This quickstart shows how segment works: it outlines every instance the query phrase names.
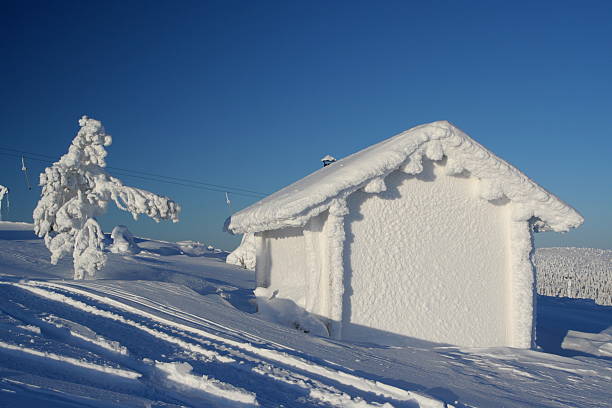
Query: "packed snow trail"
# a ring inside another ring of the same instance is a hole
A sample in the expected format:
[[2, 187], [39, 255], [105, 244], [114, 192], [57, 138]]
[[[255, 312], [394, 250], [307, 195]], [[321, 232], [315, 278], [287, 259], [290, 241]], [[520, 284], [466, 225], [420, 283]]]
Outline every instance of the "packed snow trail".
[[[98, 328], [105, 326], [108, 332], [97, 333], [123, 346], [136, 361], [127, 361], [121, 357], [113, 359], [115, 364], [130, 366], [133, 379], [138, 371], [146, 382], [155, 377], [142, 361], [155, 362], [156, 376], [166, 375], [166, 387], [180, 391], [197, 391], [209, 395], [209, 403], [214, 403], [215, 399], [224, 399], [223, 406], [229, 403], [257, 405], [256, 393], [244, 390], [256, 380], [256, 390], [269, 383], [271, 388], [281, 392], [268, 393], [260, 398], [267, 407], [288, 404], [295, 406], [314, 406], [321, 402], [331, 406], [364, 407], [373, 406], [444, 407], [444, 403], [428, 397], [354, 375], [350, 373], [321, 366], [304, 359], [273, 348], [262, 348], [182, 324], [123, 303], [72, 287], [50, 283], [30, 282], [26, 283], [2, 283], [2, 290], [14, 302], [26, 306], [30, 312], [42, 317], [52, 311], [53, 315], [85, 326], [89, 323]], [[37, 327], [44, 326], [34, 317], [21, 320], [26, 324]], [[139, 350], [166, 350], [156, 355], [140, 356]], [[1, 307], [7, 314], [18, 316], [8, 305], [5, 301]], [[94, 321], [101, 318], [106, 319], [125, 327], [109, 327], [108, 322]], [[161, 315], [177, 313], [158, 304]], [[129, 329], [134, 328], [144, 332], [134, 336]], [[66, 343], [79, 343], [78, 339], [66, 339]], [[91, 364], [83, 362], [81, 366], [88, 368]], [[113, 368], [120, 374], [125, 369]], [[180, 362], [169, 357], [180, 357]], [[154, 345], [147, 344], [148, 341], [158, 343]], [[293, 400], [296, 394], [301, 396]]]

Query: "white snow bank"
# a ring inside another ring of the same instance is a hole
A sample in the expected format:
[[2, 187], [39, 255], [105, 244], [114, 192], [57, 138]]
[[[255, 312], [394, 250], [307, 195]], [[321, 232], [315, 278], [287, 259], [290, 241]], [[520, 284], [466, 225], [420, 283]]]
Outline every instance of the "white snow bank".
[[205, 375], [199, 376], [192, 374], [193, 367], [188, 362], [176, 362], [166, 363], [157, 361], [155, 367], [167, 375], [167, 379], [179, 385], [183, 388], [189, 388], [203, 391], [216, 397], [248, 405], [258, 406], [255, 393], [249, 392]]
[[[109, 351], [123, 355], [128, 355], [128, 351], [126, 347], [121, 345], [119, 342], [110, 340], [98, 334], [90, 328], [70, 320], [65, 319], [52, 315], [48, 315], [43, 320], [50, 323], [59, 328], [63, 328], [69, 330], [70, 334], [71, 335], [82, 340], [96, 345]], [[40, 334], [40, 329], [36, 327], [39, 331]]]
[[303, 332], [321, 336], [328, 337], [329, 333], [324, 323], [294, 303], [292, 300], [276, 297], [276, 293], [269, 290], [268, 288], [258, 287], [254, 292], [257, 299], [258, 313], [263, 319], [280, 324], [285, 326], [294, 328]]
[[77, 366], [83, 368], [97, 371], [130, 379], [136, 379], [141, 376], [139, 373], [129, 370], [113, 367], [100, 365], [89, 362], [83, 360], [61, 355], [46, 351], [41, 351], [25, 347], [22, 345], [15, 345], [0, 341], [0, 348], [28, 354]]
[[[203, 358], [211, 360], [216, 360], [220, 362], [233, 362], [233, 359], [222, 355], [212, 350], [208, 350], [198, 345], [172, 336], [166, 333], [146, 326], [140, 323], [108, 311], [100, 309], [58, 293], [53, 292], [39, 287], [22, 284], [15, 284], [16, 286], [29, 291], [39, 296], [69, 305], [94, 315], [105, 317], [134, 327], [156, 337], [168, 342], [176, 344], [188, 351], [199, 353]], [[47, 286], [55, 287], [54, 283], [46, 283]], [[38, 286], [46, 286], [42, 282], [38, 282]], [[108, 299], [105, 297], [96, 297], [97, 300], [104, 299]], [[107, 302], [115, 305], [118, 303], [107, 300]], [[91, 298], [95, 296], [90, 294]]]
[[113, 242], [109, 249], [111, 252], [121, 254], [135, 254], [141, 251], [140, 249], [134, 240], [134, 237], [127, 227], [123, 225], [119, 225], [113, 228], [111, 235]]
[[189, 256], [202, 256], [209, 252], [214, 250], [215, 248], [209, 249], [207, 245], [201, 243], [196, 241], [192, 241], [186, 240], [188, 241], [180, 241], [176, 243], [178, 246], [181, 252]]
[[243, 268], [248, 269], [254, 270], [256, 265], [256, 249], [255, 238], [253, 234], [248, 233], [244, 234], [240, 245], [232, 252], [227, 256], [226, 261], [227, 263], [243, 267]]
[[[160, 315], [156, 315], [104, 296], [71, 286], [70, 291], [118, 308], [131, 313], [155, 320], [157, 322], [169, 325], [183, 331], [201, 336], [212, 341], [218, 341], [264, 359], [300, 370], [359, 390], [399, 401], [417, 401], [422, 408], [444, 408], [444, 403], [437, 399], [429, 397], [418, 392], [405, 390], [386, 383], [365, 378], [349, 372], [336, 370], [280, 350], [258, 347], [251, 342], [235, 340], [210, 332], [195, 328], [186, 324], [170, 320]], [[73, 304], [83, 310], [88, 310], [115, 319], [120, 319], [124, 322], [134, 325], [130, 320], [96, 308], [43, 288], [67, 288], [59, 284], [51, 282], [31, 281], [27, 285], [13, 284], [40, 295], [58, 301]], [[138, 324], [140, 329], [156, 335], [163, 339], [180, 345], [186, 350], [190, 350], [206, 356], [212, 354], [215, 360], [222, 362], [233, 362], [233, 359], [176, 338], [163, 333]]]
[[592, 355], [611, 358], [612, 356], [612, 327], [610, 327], [599, 333], [588, 333], [571, 330], [569, 330], [560, 347], [567, 350], [575, 350]]
[[[338, 161], [334, 165], [325, 167], [286, 187], [228, 218], [225, 225], [227, 230], [233, 233], [245, 233], [276, 229], [292, 226], [302, 226], [311, 218], [329, 208], [332, 200], [340, 195], [345, 195], [365, 186], [373, 179], [383, 178], [398, 168], [409, 174], [419, 174], [422, 170], [421, 162], [424, 157], [436, 161], [448, 157], [450, 174], [457, 175], [466, 172], [479, 179], [492, 181], [484, 184], [481, 196], [490, 199], [505, 197], [514, 202], [521, 210], [516, 213], [517, 220], [525, 221], [535, 217], [543, 221], [545, 225], [539, 225], [540, 229], [547, 228], [556, 231], [566, 231], [581, 224], [584, 220], [575, 210], [538, 185], [513, 166], [496, 156], [449, 122], [438, 121], [413, 128]], [[371, 191], [381, 190], [384, 186], [378, 181], [366, 188]]]

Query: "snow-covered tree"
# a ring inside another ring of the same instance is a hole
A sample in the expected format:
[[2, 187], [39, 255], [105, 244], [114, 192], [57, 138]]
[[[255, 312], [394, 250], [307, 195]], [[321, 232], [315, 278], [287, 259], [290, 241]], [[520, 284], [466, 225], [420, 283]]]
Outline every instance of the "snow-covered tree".
[[74, 279], [92, 278], [105, 265], [106, 257], [104, 252], [103, 231], [95, 218], [105, 213], [109, 201], [113, 201], [120, 210], [129, 211], [136, 220], [139, 214], [145, 214], [156, 221], [167, 220], [178, 222], [179, 205], [167, 197], [162, 196], [143, 190], [126, 186], [118, 179], [109, 175], [105, 170], [106, 147], [112, 144], [112, 137], [106, 133], [100, 121], [83, 116], [79, 121], [81, 128], [69, 147], [69, 151], [40, 175], [41, 197], [33, 213], [36, 234], [44, 239], [47, 247], [51, 253], [51, 263], [56, 264], [59, 259], [72, 253], [74, 261]]

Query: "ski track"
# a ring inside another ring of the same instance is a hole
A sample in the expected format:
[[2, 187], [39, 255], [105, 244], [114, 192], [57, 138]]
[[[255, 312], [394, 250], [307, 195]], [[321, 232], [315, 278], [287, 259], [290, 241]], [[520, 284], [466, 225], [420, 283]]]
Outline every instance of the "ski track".
[[135, 379], [141, 376], [139, 373], [133, 371], [117, 368], [89, 363], [89, 362], [49, 352], [44, 352], [26, 347], [22, 345], [15, 345], [0, 341], [0, 348], [7, 350], [17, 351], [15, 352], [30, 354], [36, 356], [58, 361], [80, 367], [97, 371], [130, 379]]
[[[21, 282], [0, 282], [0, 287], [21, 291], [21, 296], [10, 295], [12, 299], [19, 299], [13, 306], [0, 303], [1, 309], [27, 326], [39, 327], [44, 335], [63, 329], [70, 334], [51, 336], [64, 342], [100, 355], [120, 368], [88, 363], [79, 366], [95, 370], [114, 370], [155, 388], [146, 397], [173, 403], [178, 402], [190, 405], [199, 398], [214, 406], [277, 406], [281, 405], [310, 407], [323, 405], [352, 408], [383, 407], [408, 407], [445, 408], [444, 402], [426, 396], [352, 374], [331, 363], [332, 368], [307, 360], [290, 348], [230, 329], [210, 321], [116, 288], [106, 293], [122, 300], [99, 295], [96, 291], [71, 285], [37, 281]], [[65, 355], [54, 355], [0, 341], [0, 348], [16, 348], [24, 352], [38, 353], [38, 357], [71, 362]], [[45, 326], [61, 320], [69, 322], [52, 330]], [[70, 327], [92, 332], [85, 337], [79, 331], [71, 332]], [[89, 327], [93, 322], [98, 331], [105, 329], [105, 333], [96, 333]], [[32, 316], [33, 312], [45, 318]], [[32, 335], [35, 331], [25, 329]]]

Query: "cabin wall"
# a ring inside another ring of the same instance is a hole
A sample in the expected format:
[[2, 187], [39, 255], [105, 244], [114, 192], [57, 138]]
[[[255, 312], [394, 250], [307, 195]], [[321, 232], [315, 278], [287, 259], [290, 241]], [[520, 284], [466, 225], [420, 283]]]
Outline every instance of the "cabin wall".
[[345, 339], [372, 341], [375, 332], [377, 341], [384, 342], [385, 334], [410, 336], [427, 340], [470, 346], [511, 346], [510, 308], [509, 205], [501, 202], [494, 204], [479, 198], [476, 179], [444, 175], [444, 165], [424, 160], [424, 171], [416, 177], [400, 172], [391, 173], [385, 180], [388, 190], [377, 195], [358, 191], [348, 197], [349, 213], [345, 219], [346, 241], [344, 253], [345, 287], [342, 333]]
[[304, 303], [305, 277], [308, 271], [305, 237], [302, 228], [285, 228], [280, 230], [267, 231], [256, 234], [260, 237], [258, 241], [256, 271], [258, 286], [266, 287], [274, 291], [278, 291], [277, 296], [281, 298], [290, 299], [303, 308]]
[[267, 288], [265, 292], [270, 294], [276, 292], [276, 298], [292, 300], [296, 305], [305, 310], [324, 317], [328, 316], [329, 310], [329, 282], [328, 241], [325, 235], [324, 230], [328, 211], [312, 218], [305, 227], [294, 227], [257, 233], [257, 260], [256, 264], [257, 286]]

